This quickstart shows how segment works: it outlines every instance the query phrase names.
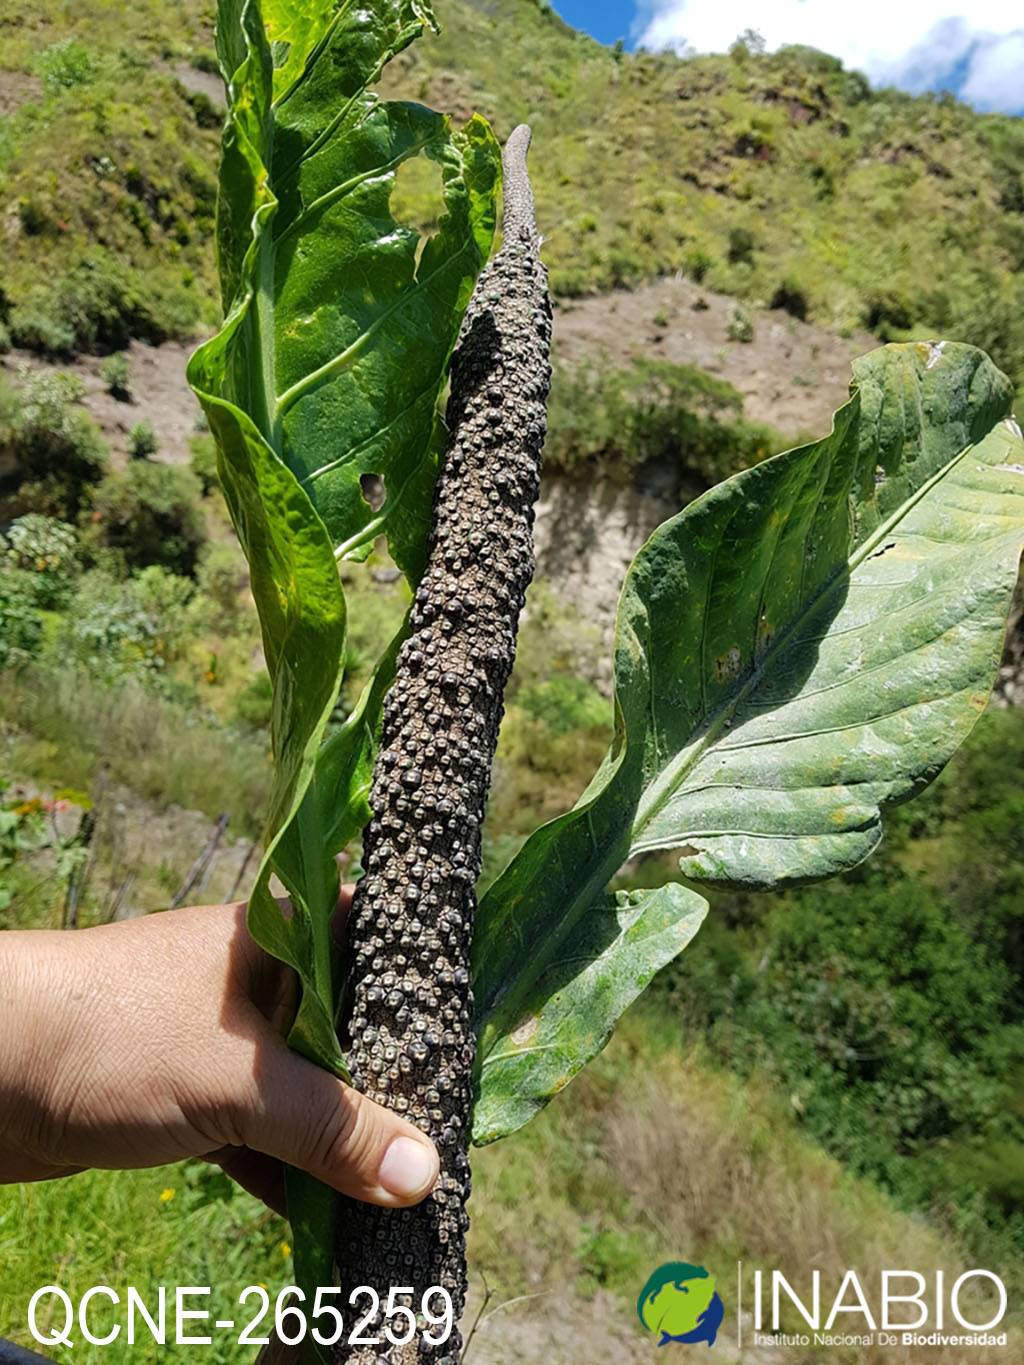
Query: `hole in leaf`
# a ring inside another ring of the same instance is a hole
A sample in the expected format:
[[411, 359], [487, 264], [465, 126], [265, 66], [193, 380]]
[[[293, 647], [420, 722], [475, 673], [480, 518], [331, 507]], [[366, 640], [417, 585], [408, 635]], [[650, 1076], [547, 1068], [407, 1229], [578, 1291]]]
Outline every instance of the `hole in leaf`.
[[390, 201], [391, 212], [395, 220], [414, 229], [421, 234], [416, 255], [417, 266], [427, 243], [437, 231], [445, 211], [441, 166], [425, 155], [419, 155], [402, 163], [397, 170]]
[[360, 475], [360, 485], [363, 498], [374, 512], [379, 512], [385, 503], [387, 495], [385, 480], [382, 474], [371, 472], [366, 472]]

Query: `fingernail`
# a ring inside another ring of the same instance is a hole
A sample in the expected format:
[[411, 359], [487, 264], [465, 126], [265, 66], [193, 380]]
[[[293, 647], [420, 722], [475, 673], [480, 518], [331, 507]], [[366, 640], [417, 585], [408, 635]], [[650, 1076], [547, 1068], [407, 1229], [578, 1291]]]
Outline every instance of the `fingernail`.
[[435, 1183], [438, 1171], [438, 1159], [433, 1149], [426, 1144], [409, 1137], [399, 1136], [393, 1140], [385, 1152], [378, 1174], [380, 1185], [395, 1197], [409, 1199], [426, 1195]]

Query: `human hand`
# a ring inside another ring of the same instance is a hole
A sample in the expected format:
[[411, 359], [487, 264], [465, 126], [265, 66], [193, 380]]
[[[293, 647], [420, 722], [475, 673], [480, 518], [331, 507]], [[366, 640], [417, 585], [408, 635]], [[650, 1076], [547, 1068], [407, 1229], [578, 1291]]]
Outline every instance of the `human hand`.
[[432, 1190], [438, 1171], [437, 1151], [417, 1129], [288, 1049], [284, 1040], [298, 1000], [295, 974], [261, 950], [248, 934], [243, 904], [183, 909], [76, 932], [6, 931], [0, 940], [0, 1182], [30, 1181], [74, 1174], [86, 1168], [142, 1168], [198, 1156], [212, 1161], [279, 1212], [284, 1212], [283, 1162], [297, 1166], [346, 1195], [392, 1208], [417, 1203]]

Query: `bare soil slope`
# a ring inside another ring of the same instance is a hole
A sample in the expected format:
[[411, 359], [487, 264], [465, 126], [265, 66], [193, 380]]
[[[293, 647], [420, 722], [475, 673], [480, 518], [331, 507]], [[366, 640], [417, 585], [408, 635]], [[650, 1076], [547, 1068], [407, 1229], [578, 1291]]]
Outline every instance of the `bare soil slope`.
[[[822, 327], [800, 321], [781, 310], [741, 310], [733, 298], [707, 290], [683, 277], [664, 278], [634, 289], [562, 303], [556, 314], [557, 351], [564, 360], [575, 363], [602, 352], [618, 365], [640, 355], [692, 365], [725, 379], [744, 395], [746, 416], [770, 424], [786, 435], [826, 432], [830, 414], [848, 398], [851, 360], [880, 344], [863, 330], [844, 336]], [[730, 327], [746, 316], [752, 325], [752, 339], [746, 343], [730, 339]]]

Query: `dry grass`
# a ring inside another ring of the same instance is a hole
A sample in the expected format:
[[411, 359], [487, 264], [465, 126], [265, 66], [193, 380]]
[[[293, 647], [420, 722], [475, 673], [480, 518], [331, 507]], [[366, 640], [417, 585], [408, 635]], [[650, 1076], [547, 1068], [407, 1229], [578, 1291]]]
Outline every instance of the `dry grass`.
[[[815, 1269], [822, 1271], [822, 1302], [829, 1304], [847, 1269], [854, 1269], [875, 1301], [880, 1270], [913, 1268], [930, 1279], [941, 1268], [948, 1284], [968, 1265], [954, 1241], [919, 1217], [902, 1213], [870, 1183], [853, 1178], [800, 1133], [794, 1114], [757, 1083], [746, 1087], [709, 1067], [697, 1053], [681, 1054], [648, 1035], [644, 1013], [631, 1017], [605, 1055], [524, 1133], [477, 1156], [473, 1261], [496, 1289], [495, 1303], [533, 1292], [545, 1295], [505, 1310], [525, 1331], [543, 1332], [552, 1314], [585, 1318], [572, 1307], [595, 1295], [608, 1333], [608, 1293], [620, 1298], [623, 1327], [633, 1320], [632, 1302], [650, 1271], [666, 1260], [692, 1259], [717, 1268], [733, 1314], [735, 1261], [743, 1260], [745, 1292], [749, 1294], [753, 1269], [779, 1269], [800, 1293]], [[820, 1357], [859, 1365], [965, 1365], [978, 1359], [978, 1348], [896, 1347], [784, 1350], [777, 1358], [792, 1361]], [[987, 1348], [986, 1359], [1004, 1365], [1024, 1361], [1018, 1321], [1005, 1348]], [[596, 1341], [593, 1349], [576, 1339], [577, 1358], [606, 1359]], [[775, 1361], [773, 1350], [744, 1348], [744, 1361]], [[858, 1332], [861, 1318], [840, 1315], [834, 1331]], [[730, 1325], [719, 1346], [734, 1349], [735, 1331]], [[795, 1316], [782, 1326], [797, 1332], [804, 1324]], [[995, 1264], [987, 1267], [1007, 1277], [1008, 1269]]]
[[[655, 1213], [667, 1245], [692, 1249], [701, 1256], [711, 1247], [754, 1268], [779, 1269], [794, 1287], [809, 1285], [812, 1271], [821, 1270], [823, 1303], [837, 1290], [847, 1269], [856, 1270], [872, 1299], [882, 1268], [914, 1268], [932, 1285], [936, 1269], [944, 1271], [947, 1285], [968, 1266], [953, 1246], [919, 1218], [900, 1213], [875, 1189], [846, 1175], [838, 1164], [802, 1140], [773, 1097], [711, 1073], [693, 1056], [660, 1060], [657, 1075], [642, 1078], [629, 1096], [614, 1103], [606, 1119], [608, 1159], [632, 1200]], [[846, 1358], [877, 1365], [926, 1360], [947, 1365], [977, 1359], [977, 1348], [889, 1347], [852, 1351]], [[839, 1317], [836, 1331], [860, 1331], [862, 1318]], [[993, 1351], [993, 1359], [1010, 1360], [1012, 1348]], [[786, 1326], [795, 1332], [804, 1325], [795, 1317]]]
[[216, 725], [136, 684], [101, 686], [84, 674], [69, 670], [56, 673], [36, 669], [0, 675], [0, 715], [7, 738], [4, 769], [46, 784], [89, 790], [104, 766], [111, 781], [125, 785], [158, 807], [175, 805], [202, 811], [212, 819], [226, 811], [235, 834], [257, 834], [266, 810], [270, 775], [270, 758], [259, 741]]

